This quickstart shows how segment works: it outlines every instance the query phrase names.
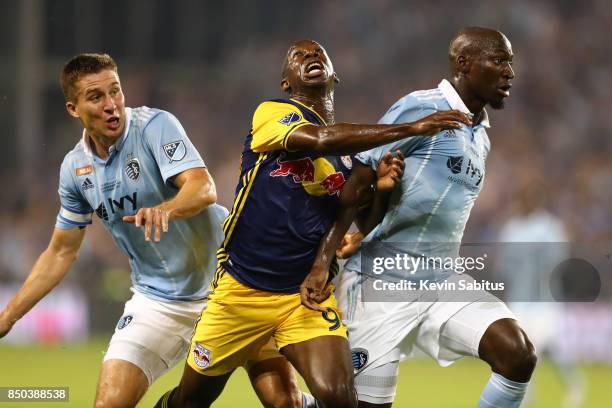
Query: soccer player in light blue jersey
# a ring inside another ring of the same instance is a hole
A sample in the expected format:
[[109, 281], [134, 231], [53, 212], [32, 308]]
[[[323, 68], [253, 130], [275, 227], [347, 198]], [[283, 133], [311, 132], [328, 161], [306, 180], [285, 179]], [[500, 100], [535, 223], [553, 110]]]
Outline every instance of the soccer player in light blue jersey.
[[[377, 245], [381, 252], [390, 257], [395, 253], [416, 259], [420, 257], [455, 256], [471, 209], [482, 187], [485, 174], [485, 160], [491, 147], [486, 131], [490, 124], [484, 106], [501, 109], [509, 92], [514, 74], [512, 67], [513, 52], [509, 40], [499, 31], [476, 27], [462, 29], [451, 42], [449, 52], [452, 80], [444, 80], [434, 89], [414, 92], [402, 98], [389, 109], [380, 122], [386, 124], [410, 122], [435, 112], [456, 109], [472, 116], [472, 125], [462, 125], [460, 129], [442, 131], [432, 137], [414, 137], [370, 150], [355, 157], [362, 165], [356, 165], [344, 190], [356, 196], [352, 204], [345, 207], [323, 240], [309, 278], [327, 274], [329, 260], [358, 212], [358, 193], [373, 182], [374, 172], [386, 152], [398, 150], [406, 157], [404, 175], [400, 185], [360, 223], [366, 241]], [[363, 261], [368, 255], [360, 251], [349, 259], [336, 290], [338, 301], [345, 314], [356, 376], [355, 383], [361, 407], [390, 407], [395, 397], [399, 363], [415, 346], [445, 366], [464, 356], [479, 357], [490, 365], [493, 372], [477, 407], [518, 408], [536, 363], [534, 348], [512, 314], [503, 303], [484, 291], [467, 301], [434, 301], [417, 297], [414, 301], [393, 302], [369, 301], [363, 298], [361, 289], [368, 276], [393, 282], [402, 277], [395, 272], [379, 275]], [[435, 274], [421, 266], [412, 279], [425, 278], [440, 282], [457, 278], [453, 271], [437, 270]]]
[[[227, 214], [226, 209], [216, 204], [215, 185], [202, 160], [177, 119], [171, 113], [146, 107], [126, 108], [116, 64], [109, 55], [81, 54], [70, 60], [63, 69], [60, 79], [68, 113], [81, 121], [84, 127], [81, 139], [65, 157], [61, 167], [59, 193], [61, 206], [48, 248], [39, 257], [23, 286], [0, 314], [0, 337], [6, 335], [14, 324], [62, 280], [75, 260], [86, 231], [95, 213], [121, 249], [128, 255], [132, 272], [132, 298], [127, 302], [105, 355], [95, 398], [95, 407], [122, 407], [135, 406], [151, 383], [185, 357], [195, 323], [206, 304], [205, 300], [216, 263], [216, 251], [223, 239], [221, 225]], [[289, 395], [298, 401], [302, 399], [290, 364], [271, 345], [263, 348], [248, 364], [249, 374], [258, 394], [267, 406], [278, 406], [277, 395]]]

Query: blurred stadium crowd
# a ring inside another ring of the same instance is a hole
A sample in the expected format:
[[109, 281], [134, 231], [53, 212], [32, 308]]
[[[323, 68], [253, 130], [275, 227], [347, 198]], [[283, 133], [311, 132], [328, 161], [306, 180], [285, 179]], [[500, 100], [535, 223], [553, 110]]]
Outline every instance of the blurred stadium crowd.
[[[179, 118], [202, 155], [216, 181], [220, 202], [228, 207], [232, 203], [243, 140], [249, 130], [252, 111], [261, 100], [282, 96], [279, 86], [281, 64], [289, 43], [303, 37], [315, 39], [327, 48], [342, 82], [336, 88], [337, 122], [375, 122], [393, 102], [411, 90], [434, 88], [447, 73], [447, 43], [458, 28], [468, 25], [490, 26], [505, 32], [514, 46], [516, 78], [505, 111], [490, 112], [492, 128], [489, 133], [492, 143], [484, 189], [473, 211], [464, 240], [470, 242], [496, 241], [501, 225], [514, 213], [514, 196], [523, 185], [536, 182], [548, 193], [548, 209], [565, 223], [572, 241], [612, 241], [612, 91], [612, 54], [608, 45], [612, 32], [612, 9], [606, 0], [568, 1], [400, 1], [382, 0], [286, 2], [278, 0], [259, 2], [244, 0], [225, 2], [179, 0], [82, 2], [78, 0], [10, 1], [0, 18], [0, 116], [4, 157], [0, 164], [2, 188], [0, 219], [0, 286], [22, 281], [50, 236], [59, 205], [56, 191], [60, 164], [64, 154], [74, 146], [81, 134], [79, 123], [66, 114], [57, 76], [65, 59], [83, 51], [108, 52], [117, 60], [128, 106], [146, 105], [171, 111]], [[94, 221], [68, 284], [83, 288], [91, 311], [90, 329], [109, 331], [121, 312], [114, 301], [127, 299], [129, 283], [127, 261], [119, 253], [107, 233]]]

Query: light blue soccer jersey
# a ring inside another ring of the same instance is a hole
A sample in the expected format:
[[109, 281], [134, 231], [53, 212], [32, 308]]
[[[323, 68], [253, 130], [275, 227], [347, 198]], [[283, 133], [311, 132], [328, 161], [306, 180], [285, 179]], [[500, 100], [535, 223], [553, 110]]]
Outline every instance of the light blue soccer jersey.
[[223, 239], [221, 225], [227, 213], [227, 209], [215, 204], [190, 219], [169, 222], [169, 231], [163, 234], [159, 243], [145, 241], [143, 229], [122, 221], [122, 216], [135, 214], [139, 208], [154, 206], [175, 196], [178, 190], [170, 181], [173, 176], [192, 168], [205, 167], [203, 160], [188, 138], [179, 121], [171, 113], [146, 107], [126, 108], [126, 127], [122, 136], [110, 149], [110, 156], [106, 161], [92, 153], [87, 136], [83, 133], [83, 137], [65, 157], [61, 167], [59, 192], [61, 205], [55, 228], [68, 229], [91, 224], [94, 211], [120, 247], [128, 255], [132, 273], [132, 283], [135, 290], [151, 297], [163, 300], [196, 300], [205, 297], [216, 266], [216, 251]]
[[[376, 170], [381, 159], [386, 152], [400, 150], [405, 156], [405, 170], [401, 183], [391, 194], [388, 210], [382, 221], [364, 240], [376, 243], [384, 243], [381, 256], [392, 256], [396, 253], [430, 257], [457, 257], [458, 245], [449, 243], [460, 243], [468, 217], [483, 184], [485, 173], [485, 161], [490, 149], [490, 144], [485, 128], [489, 127], [488, 117], [485, 112], [484, 120], [473, 127], [463, 125], [460, 129], [443, 131], [433, 136], [418, 136], [405, 139], [358, 154], [356, 159]], [[444, 80], [434, 89], [414, 92], [398, 100], [380, 120], [380, 124], [394, 124], [412, 122], [436, 112], [454, 109], [471, 114], [449, 81]], [[347, 261], [346, 268], [353, 271], [367, 273], [361, 270], [361, 250]]]

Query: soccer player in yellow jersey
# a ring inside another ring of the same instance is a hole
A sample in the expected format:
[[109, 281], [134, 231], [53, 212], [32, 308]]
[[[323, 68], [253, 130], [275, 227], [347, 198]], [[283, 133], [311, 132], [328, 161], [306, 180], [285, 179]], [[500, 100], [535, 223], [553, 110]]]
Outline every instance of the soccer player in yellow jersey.
[[[439, 112], [415, 122], [401, 125], [334, 124], [334, 85], [338, 78], [323, 47], [314, 41], [304, 40], [291, 45], [283, 65], [281, 87], [291, 98], [261, 102], [254, 113], [251, 132], [246, 139], [242, 156], [241, 171], [233, 207], [224, 224], [225, 237], [218, 254], [218, 267], [206, 308], [196, 328], [184, 373], [179, 387], [163, 396], [157, 406], [188, 407], [209, 406], [221, 392], [232, 371], [240, 366], [272, 338], [281, 352], [301, 374], [313, 395], [326, 407], [354, 407], [357, 403], [353, 382], [353, 371], [346, 333], [333, 294], [315, 310], [303, 306], [301, 301], [308, 301], [307, 288], [303, 287], [304, 296], [300, 297], [300, 286], [309, 272], [320, 240], [334, 220], [341, 198], [341, 190], [353, 164], [352, 154], [410, 136], [435, 134], [443, 129], [459, 128], [460, 123], [470, 123], [468, 116], [457, 111]], [[386, 170], [379, 171], [378, 188], [389, 189], [401, 178], [402, 161], [389, 155]]]

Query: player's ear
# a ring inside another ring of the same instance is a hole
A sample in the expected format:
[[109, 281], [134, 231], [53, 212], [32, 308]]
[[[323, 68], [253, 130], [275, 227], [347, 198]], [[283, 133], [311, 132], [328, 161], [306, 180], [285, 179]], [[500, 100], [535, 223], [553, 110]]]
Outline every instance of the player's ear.
[[66, 109], [69, 114], [74, 117], [78, 119], [79, 115], [76, 104], [75, 103], [71, 101], [67, 101], [65, 107], [66, 105]]
[[465, 74], [469, 71], [471, 63], [470, 59], [468, 56], [460, 54], [461, 55], [458, 55], [455, 61], [455, 68], [457, 72]]
[[335, 71], [333, 74], [333, 79], [335, 83], [340, 83], [340, 81], [339, 77]]
[[281, 81], [281, 87], [282, 91], [289, 93], [291, 92], [291, 88], [289, 82], [286, 78], [283, 78]]

